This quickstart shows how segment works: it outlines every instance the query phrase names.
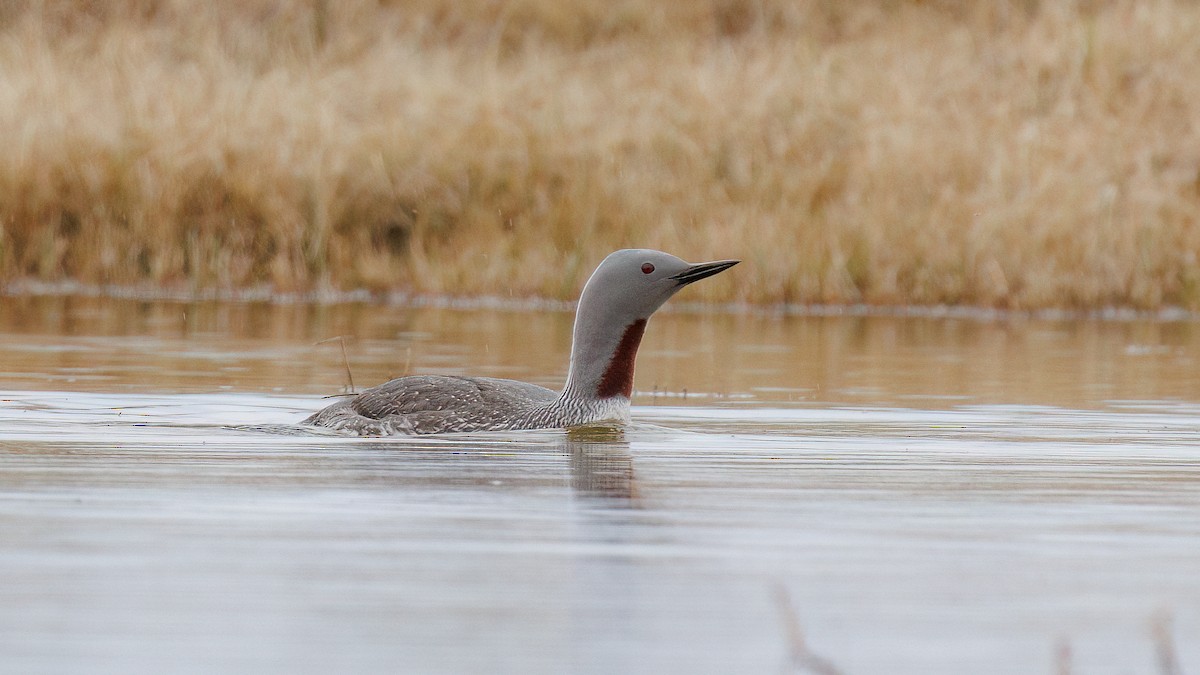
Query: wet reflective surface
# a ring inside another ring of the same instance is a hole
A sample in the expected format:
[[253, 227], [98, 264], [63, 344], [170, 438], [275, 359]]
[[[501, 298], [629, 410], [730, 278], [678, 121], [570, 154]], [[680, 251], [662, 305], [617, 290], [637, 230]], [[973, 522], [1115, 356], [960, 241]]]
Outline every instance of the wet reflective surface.
[[110, 299], [3, 299], [0, 317], [0, 662], [11, 672], [616, 672], [1157, 673], [1200, 669], [1200, 331], [1192, 323], [1066, 322], [663, 314], [651, 321], [639, 359], [633, 428], [367, 440], [281, 433], [347, 382], [339, 345], [314, 342], [345, 334], [354, 381], [360, 388], [406, 372], [471, 372], [558, 385], [565, 371], [571, 314], [559, 312], [118, 302]]

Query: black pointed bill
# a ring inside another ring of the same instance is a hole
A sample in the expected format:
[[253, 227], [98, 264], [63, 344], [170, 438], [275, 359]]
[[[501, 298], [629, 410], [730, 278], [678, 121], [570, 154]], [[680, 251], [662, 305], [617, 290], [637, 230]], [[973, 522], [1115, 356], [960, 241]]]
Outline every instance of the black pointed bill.
[[705, 278], [715, 275], [739, 263], [741, 260], [727, 260], [723, 261], [708, 262], [696, 264], [691, 266], [679, 273], [670, 277], [672, 279], [678, 281], [680, 285], [686, 285]]

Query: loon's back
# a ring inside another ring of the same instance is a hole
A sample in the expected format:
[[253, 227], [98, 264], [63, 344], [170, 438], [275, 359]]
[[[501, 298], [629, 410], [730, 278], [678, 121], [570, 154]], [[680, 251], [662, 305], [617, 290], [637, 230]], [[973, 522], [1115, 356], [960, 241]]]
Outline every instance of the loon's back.
[[509, 379], [432, 375], [419, 375], [395, 379], [327, 407], [307, 418], [303, 423], [330, 428], [361, 436], [504, 430], [509, 429], [554, 427], [556, 420], [541, 414], [557, 397], [557, 393], [541, 386]]

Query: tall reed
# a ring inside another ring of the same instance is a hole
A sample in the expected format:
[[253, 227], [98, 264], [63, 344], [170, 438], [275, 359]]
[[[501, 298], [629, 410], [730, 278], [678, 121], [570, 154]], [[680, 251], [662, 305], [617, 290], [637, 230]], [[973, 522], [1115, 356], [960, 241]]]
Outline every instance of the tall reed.
[[619, 246], [656, 246], [691, 258], [742, 257], [749, 263], [696, 291], [701, 297], [766, 302], [959, 303], [1006, 307], [1200, 306], [1200, 4], [1180, 1], [1009, 2], [769, 0], [587, 0], [235, 1], [133, 0], [109, 3], [62, 1], [0, 4], [0, 277], [231, 287], [268, 283], [283, 290], [330, 287], [571, 297], [600, 256]]

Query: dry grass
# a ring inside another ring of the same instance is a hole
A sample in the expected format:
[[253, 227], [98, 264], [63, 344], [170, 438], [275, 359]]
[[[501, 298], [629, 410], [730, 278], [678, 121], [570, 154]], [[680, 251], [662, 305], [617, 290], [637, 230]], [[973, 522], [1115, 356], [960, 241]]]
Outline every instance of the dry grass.
[[9, 2], [0, 6], [0, 276], [227, 286], [412, 288], [419, 291], [572, 296], [594, 263], [613, 247], [649, 245], [693, 258], [743, 257], [748, 263], [706, 285], [707, 298], [767, 302], [962, 303], [1009, 307], [1200, 305], [1200, 4], [1181, 1], [1010, 2], [770, 0], [561, 0], [371, 2], [360, 0]]

